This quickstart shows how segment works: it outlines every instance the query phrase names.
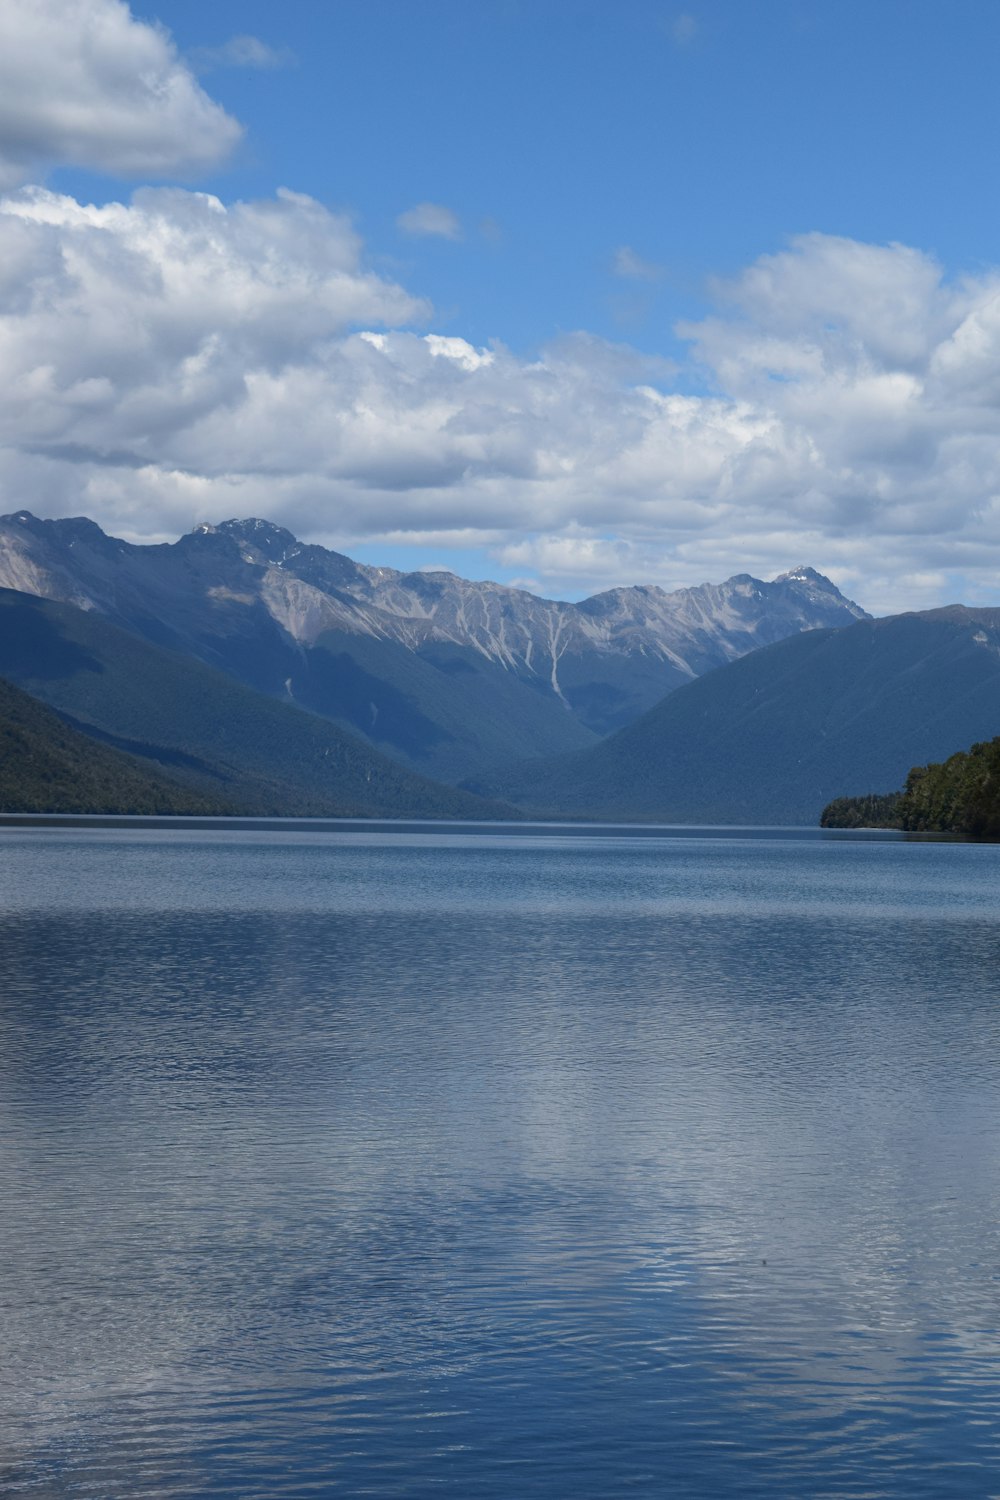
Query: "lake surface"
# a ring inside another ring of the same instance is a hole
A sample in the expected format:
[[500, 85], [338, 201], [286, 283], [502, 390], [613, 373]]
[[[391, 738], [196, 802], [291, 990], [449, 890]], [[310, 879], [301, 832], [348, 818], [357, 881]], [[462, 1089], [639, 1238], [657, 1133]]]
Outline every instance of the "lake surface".
[[0, 1493], [12, 1497], [465, 1497], [469, 1498], [1000, 1496], [1000, 846], [821, 837], [529, 831], [386, 833], [78, 828], [0, 831]]

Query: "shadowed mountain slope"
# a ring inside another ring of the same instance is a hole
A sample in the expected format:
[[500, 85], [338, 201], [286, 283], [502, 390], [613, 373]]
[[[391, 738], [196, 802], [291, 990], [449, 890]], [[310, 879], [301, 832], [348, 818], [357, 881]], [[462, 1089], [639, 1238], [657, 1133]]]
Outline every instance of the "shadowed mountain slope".
[[812, 569], [797, 569], [767, 584], [743, 574], [725, 583], [667, 593], [655, 587], [618, 588], [576, 604], [545, 600], [498, 584], [466, 581], [446, 572], [407, 574], [359, 565], [343, 555], [296, 541], [290, 532], [264, 521], [228, 521], [217, 527], [203, 526], [171, 545], [137, 546], [107, 536], [88, 519], [41, 521], [24, 511], [0, 519], [0, 585], [93, 610], [150, 641], [194, 657], [262, 691], [322, 714], [417, 770], [454, 782], [516, 759], [587, 747], [652, 706], [667, 692], [746, 652], [803, 630], [847, 625], [864, 614]]
[[324, 719], [257, 692], [204, 664], [154, 645], [112, 624], [97, 613], [8, 590], [0, 590], [0, 674], [53, 708], [74, 728], [138, 757], [159, 775], [196, 790], [216, 805], [223, 801], [236, 811], [265, 815], [390, 816], [485, 818], [503, 813], [474, 797], [410, 773]]
[[588, 752], [523, 765], [489, 784], [489, 790], [535, 810], [630, 819], [735, 823], [816, 823], [824, 806], [848, 787], [884, 791], [900, 785], [914, 764], [944, 759], [957, 744], [988, 739], [1000, 729], [1000, 610], [955, 607], [858, 623], [843, 630], [807, 632], [745, 657], [678, 690], [635, 723]]
[[157, 775], [133, 757], [96, 742], [68, 726], [55, 712], [8, 682], [0, 678], [0, 812], [207, 815], [233, 811], [222, 797], [211, 798]]

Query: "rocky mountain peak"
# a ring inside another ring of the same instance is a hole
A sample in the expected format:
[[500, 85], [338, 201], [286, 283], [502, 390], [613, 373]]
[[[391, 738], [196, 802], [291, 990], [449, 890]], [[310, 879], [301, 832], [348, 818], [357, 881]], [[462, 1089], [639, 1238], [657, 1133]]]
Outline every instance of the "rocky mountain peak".
[[0, 528], [32, 538], [36, 544], [57, 554], [77, 544], [83, 544], [90, 549], [105, 554], [119, 553], [128, 545], [119, 539], [108, 536], [96, 522], [84, 516], [42, 520], [26, 509], [20, 511], [0, 517]]
[[809, 600], [813, 604], [824, 608], [845, 611], [856, 619], [869, 619], [867, 612], [843, 594], [830, 579], [810, 566], [802, 564], [779, 575], [772, 581], [775, 586], [786, 585], [800, 598]]
[[824, 583], [830, 587], [834, 587], [829, 579], [819, 573], [813, 568], [806, 564], [800, 564], [777, 576], [774, 582], [793, 581], [808, 581]]
[[233, 519], [222, 522], [216, 529], [221, 534], [231, 537], [241, 544], [249, 546], [270, 564], [280, 564], [291, 550], [297, 546], [297, 539], [290, 531], [276, 524], [260, 518]]

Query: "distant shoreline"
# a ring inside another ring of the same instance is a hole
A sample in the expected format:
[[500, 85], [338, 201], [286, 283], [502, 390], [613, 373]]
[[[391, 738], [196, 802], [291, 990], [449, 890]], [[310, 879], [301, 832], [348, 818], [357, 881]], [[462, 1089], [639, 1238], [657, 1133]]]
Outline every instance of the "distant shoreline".
[[[452, 819], [282, 817], [39, 813], [0, 813], [0, 831], [17, 829], [193, 831], [300, 833], [361, 833], [494, 836], [639, 838], [788, 839], [823, 842], [868, 840], [898, 842], [909, 837], [898, 830], [874, 829], [825, 829], [808, 825], [721, 825], [510, 820], [506, 821], [467, 821]], [[935, 842], [949, 836], [934, 835]]]

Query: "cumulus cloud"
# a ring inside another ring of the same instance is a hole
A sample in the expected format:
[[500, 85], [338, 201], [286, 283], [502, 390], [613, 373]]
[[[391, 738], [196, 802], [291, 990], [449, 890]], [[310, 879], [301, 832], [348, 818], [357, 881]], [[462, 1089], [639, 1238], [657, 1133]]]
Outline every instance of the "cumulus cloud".
[[627, 582], [691, 583], [745, 569], [764, 575], [810, 560], [871, 608], [915, 607], [960, 594], [995, 602], [1000, 553], [1000, 272], [949, 280], [933, 259], [913, 249], [807, 234], [715, 289], [717, 311], [685, 329], [694, 362], [686, 371], [585, 334], [562, 339], [529, 358], [433, 331], [428, 306], [369, 268], [352, 224], [299, 194], [227, 207], [211, 196], [177, 190], [143, 190], [129, 203], [92, 207], [34, 188], [0, 202], [0, 480], [11, 510], [23, 505], [51, 514], [85, 512], [125, 535], [170, 534], [206, 517], [262, 513], [315, 540], [406, 539], [440, 552], [454, 543], [489, 548], [498, 564], [561, 594]]
[[460, 221], [454, 212], [446, 206], [429, 202], [421, 202], [397, 216], [397, 225], [404, 233], [416, 237], [436, 237], [457, 240], [463, 235]]
[[10, 188], [53, 161], [132, 176], [184, 174], [215, 165], [229, 153], [241, 136], [241, 126], [203, 91], [163, 30], [136, 20], [123, 0], [5, 0], [0, 7], [0, 187]]
[[276, 48], [250, 34], [240, 34], [232, 37], [218, 47], [199, 47], [190, 52], [190, 60], [201, 71], [208, 71], [217, 67], [268, 70], [290, 66], [296, 60], [293, 52], [287, 47]]
[[[140, 191], [129, 205], [84, 206], [62, 195], [31, 188], [0, 203], [0, 442], [45, 462], [75, 467], [105, 488], [129, 470], [189, 474], [194, 481], [245, 467], [237, 436], [248, 414], [270, 401], [268, 442], [254, 438], [254, 453], [272, 452], [267, 468], [298, 469], [293, 437], [307, 419], [288, 407], [325, 364], [327, 343], [358, 323], [398, 324], [427, 317], [427, 306], [363, 266], [361, 242], [349, 222], [302, 195], [282, 191], [275, 200], [226, 207], [209, 195], [170, 189]], [[233, 424], [214, 460], [194, 436], [202, 428], [219, 431]], [[166, 493], [158, 477], [145, 497]], [[289, 421], [287, 443], [273, 426]], [[326, 417], [312, 414], [314, 428]]]

